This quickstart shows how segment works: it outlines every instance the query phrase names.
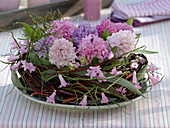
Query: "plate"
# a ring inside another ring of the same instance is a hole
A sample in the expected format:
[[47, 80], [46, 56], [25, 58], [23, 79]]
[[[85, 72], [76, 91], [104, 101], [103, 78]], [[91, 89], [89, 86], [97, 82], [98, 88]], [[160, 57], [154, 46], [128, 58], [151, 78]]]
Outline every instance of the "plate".
[[120, 106], [124, 106], [132, 103], [144, 97], [140, 96], [139, 96], [135, 98], [128, 101], [121, 102], [117, 103], [119, 104], [119, 106], [116, 104], [99, 105], [97, 106], [85, 106], [73, 105], [63, 104], [59, 104], [55, 103], [55, 104], [50, 103], [34, 98], [36, 97], [31, 96], [25, 92], [18, 88], [24, 88], [19, 79], [18, 76], [15, 71], [10, 71], [12, 72], [11, 77], [12, 75], [12, 81], [14, 85], [15, 86], [17, 91], [23, 96], [29, 100], [30, 100], [37, 103], [42, 104], [49, 107], [54, 107], [58, 109], [67, 109], [72, 110], [70, 109], [79, 110], [98, 110], [105, 109], [116, 108]]
[[[55, 104], [50, 103], [40, 100], [36, 99], [33, 97], [23, 92], [19, 89], [16, 87], [16, 90], [23, 96], [29, 100], [30, 100], [37, 103], [50, 107], [54, 107], [58, 109], [65, 109], [69, 110], [67, 109], [72, 110], [72, 109], [77, 110], [88, 110], [86, 109], [91, 110], [95, 110], [108, 109], [120, 107], [116, 104], [105, 105], [93, 106], [83, 106], [73, 105], [59, 104], [55, 103]], [[140, 96], [131, 100], [118, 103], [120, 106], [125, 106], [134, 102], [144, 97]]]

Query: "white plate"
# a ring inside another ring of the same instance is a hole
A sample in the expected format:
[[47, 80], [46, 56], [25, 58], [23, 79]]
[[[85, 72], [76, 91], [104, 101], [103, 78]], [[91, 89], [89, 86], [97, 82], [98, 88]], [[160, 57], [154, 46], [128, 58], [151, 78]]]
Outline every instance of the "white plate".
[[[35, 98], [30, 96], [30, 95], [25, 94], [20, 90], [17, 88], [16, 88], [19, 93], [28, 99], [34, 102], [45, 105], [45, 106], [58, 108], [59, 109], [67, 109], [72, 110], [70, 109], [79, 110], [88, 110], [86, 109], [93, 110], [97, 110], [106, 109], [115, 108], [119, 106], [115, 104], [107, 105], [92, 106], [88, 107], [90, 106], [83, 106], [73, 105], [59, 104], [55, 103], [55, 104], [50, 103], [36, 99]], [[140, 96], [136, 98], [129, 101], [120, 102], [119, 104], [120, 106], [124, 106], [132, 103], [133, 102], [138, 100], [142, 98], [142, 96]]]

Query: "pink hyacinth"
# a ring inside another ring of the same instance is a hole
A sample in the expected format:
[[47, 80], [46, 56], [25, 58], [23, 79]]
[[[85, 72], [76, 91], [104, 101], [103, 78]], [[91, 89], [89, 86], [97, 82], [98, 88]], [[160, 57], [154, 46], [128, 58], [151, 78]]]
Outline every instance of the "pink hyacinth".
[[143, 87], [140, 86], [138, 80], [137, 82], [136, 71], [134, 71], [133, 74], [132, 78], [132, 82], [137, 89], [141, 89]]
[[133, 27], [128, 25], [127, 23], [114, 23], [113, 25], [116, 30], [116, 32], [119, 32], [120, 30], [124, 31], [125, 30], [131, 30], [129, 31], [133, 32]]
[[147, 72], [149, 72], [157, 70], [156, 66], [151, 62], [151, 64], [149, 68], [148, 70], [147, 68]]
[[148, 72], [148, 76], [151, 81], [152, 85], [156, 85], [160, 80], [159, 76], [154, 77], [150, 74]]
[[65, 87], [70, 83], [66, 83], [66, 82], [62, 76], [63, 75], [58, 75], [61, 85], [60, 84], [59, 88], [64, 87]]
[[10, 62], [14, 61], [20, 58], [18, 57], [20, 56], [17, 56], [10, 52], [9, 54], [9, 58], [7, 60]]
[[68, 40], [70, 40], [72, 37], [72, 35], [75, 29], [75, 27], [74, 23], [67, 20], [61, 20], [63, 21], [56, 20], [52, 22], [51, 26], [53, 27], [52, 30], [49, 30], [51, 34], [52, 33], [55, 35], [50, 35], [49, 38], [54, 41], [54, 40], [59, 39], [63, 37], [67, 39]]
[[30, 71], [31, 74], [34, 70], [35, 71], [36, 68], [34, 67], [32, 63], [27, 63], [25, 59], [24, 62], [22, 59], [21, 63], [23, 64], [22, 68], [23, 66], [25, 72], [27, 69]]
[[101, 103], [108, 103], [109, 101], [107, 97], [106, 97], [104, 93], [101, 93], [102, 99], [101, 98]]
[[114, 56], [113, 52], [111, 51], [109, 54], [108, 59], [112, 59]]
[[101, 35], [102, 37], [103, 32], [106, 30], [108, 30], [108, 32], [113, 33], [117, 32], [116, 31], [116, 28], [114, 26], [113, 22], [112, 22], [108, 19], [104, 20], [103, 20], [100, 25], [97, 25], [96, 27], [100, 37]]
[[136, 36], [135, 33], [128, 30], [122, 31], [122, 30], [116, 33], [112, 33], [112, 35], [106, 38], [108, 39], [106, 41], [110, 46], [112, 48], [116, 46], [117, 48], [117, 50], [115, 54], [117, 57], [122, 55], [123, 54], [124, 54], [134, 49], [136, 42], [136, 38], [135, 40]]
[[107, 58], [109, 57], [110, 50], [109, 46], [103, 39], [98, 37], [98, 36], [93, 35], [89, 35], [84, 38], [83, 37], [79, 45], [78, 46], [78, 50], [79, 60], [81, 61], [82, 58], [85, 58], [86, 59], [86, 63], [85, 64], [87, 65], [91, 63], [94, 57], [96, 57], [100, 60], [98, 61], [101, 62]]
[[61, 68], [65, 66], [68, 66], [70, 62], [76, 61], [74, 60], [77, 58], [75, 50], [75, 47], [74, 47], [72, 42], [69, 41], [64, 38], [61, 39], [55, 40], [51, 48], [50, 47], [49, 56], [50, 61], [49, 59], [49, 61], [53, 64], [54, 64], [59, 68]]
[[55, 91], [52, 93], [53, 94], [48, 97], [45, 98], [47, 98], [46, 102], [47, 102], [55, 104], [55, 101], [56, 91]]
[[123, 72], [121, 71], [117, 71], [116, 67], [114, 67], [110, 73], [110, 74], [114, 75], [121, 74]]
[[79, 105], [84, 106], [88, 105], [87, 104], [87, 96], [85, 94], [82, 100], [79, 104]]

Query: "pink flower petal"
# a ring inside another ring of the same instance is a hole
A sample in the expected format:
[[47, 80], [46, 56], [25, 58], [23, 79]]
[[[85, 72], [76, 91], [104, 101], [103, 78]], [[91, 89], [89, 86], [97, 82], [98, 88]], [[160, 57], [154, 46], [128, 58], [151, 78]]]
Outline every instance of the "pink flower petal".
[[106, 97], [104, 93], [102, 93], [101, 96], [102, 96], [101, 103], [108, 103], [109, 101], [107, 97]]
[[59, 88], [64, 87], [65, 87], [70, 83], [66, 83], [66, 82], [63, 77], [62, 75], [58, 75], [61, 85], [60, 84]]
[[82, 100], [79, 104], [79, 105], [84, 106], [88, 105], [87, 104], [87, 96], [85, 94]]
[[157, 84], [160, 80], [159, 76], [156, 76], [156, 78], [152, 76], [152, 75], [148, 73], [148, 76], [151, 81], [152, 85], [156, 85], [156, 82]]
[[54, 91], [51, 96], [47, 97], [45, 98], [47, 98], [46, 102], [52, 103], [55, 104], [55, 101], [56, 91]]

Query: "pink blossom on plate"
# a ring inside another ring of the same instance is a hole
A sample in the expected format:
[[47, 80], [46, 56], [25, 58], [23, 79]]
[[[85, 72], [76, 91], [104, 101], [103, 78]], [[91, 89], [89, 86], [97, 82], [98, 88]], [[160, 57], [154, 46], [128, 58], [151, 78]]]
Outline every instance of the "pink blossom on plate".
[[21, 63], [21, 61], [18, 62], [18, 63], [12, 66], [11, 65], [11, 69], [19, 70], [18, 69]]
[[148, 73], [148, 76], [151, 81], [152, 85], [156, 85], [160, 80], [159, 76], [157, 75], [156, 77], [152, 77], [154, 76]]
[[101, 93], [102, 99], [101, 98], [101, 103], [108, 103], [109, 101], [107, 97], [106, 97], [104, 93]]
[[130, 68], [133, 68], [131, 69], [135, 68], [136, 69], [137, 68], [139, 64], [134, 60], [130, 61], [133, 63], [130, 64]]
[[88, 105], [87, 104], [87, 96], [85, 94], [84, 96], [80, 103], [79, 104], [79, 105], [84, 106]]
[[121, 71], [117, 71], [116, 67], [114, 67], [110, 73], [110, 74], [114, 75], [121, 74], [123, 72]]
[[89, 69], [88, 69], [86, 74], [84, 75], [89, 76], [90, 76], [91, 79], [97, 77], [98, 74], [101, 73], [101, 69], [100, 71], [101, 67], [99, 66], [90, 66]]
[[45, 98], [47, 98], [46, 102], [47, 102], [55, 104], [55, 101], [56, 91], [55, 91], [52, 93], [53, 94], [48, 97]]
[[144, 64], [146, 60], [142, 57], [138, 56], [135, 57], [138, 59], [141, 64]]
[[59, 88], [64, 87], [65, 87], [70, 83], [66, 83], [66, 82], [63, 77], [62, 75], [58, 75], [61, 85], [60, 84]]
[[151, 65], [150, 66], [147, 70], [147, 72], [149, 72], [157, 70], [156, 66], [151, 62]]
[[20, 58], [18, 57], [20, 56], [17, 56], [10, 52], [9, 54], [9, 58], [7, 60], [10, 62], [14, 61]]
[[21, 56], [29, 51], [28, 50], [28, 49], [25, 48], [25, 46], [21, 45], [20, 44], [20, 48], [19, 48]]
[[24, 62], [22, 59], [21, 63], [23, 64], [22, 68], [23, 66], [25, 72], [27, 69], [30, 71], [31, 74], [34, 70], [35, 71], [36, 68], [34, 67], [32, 63], [27, 63], [25, 59]]
[[134, 71], [133, 74], [132, 78], [132, 82], [137, 89], [141, 89], [143, 87], [140, 86], [138, 80], [137, 82], [136, 71]]
[[122, 85], [121, 87], [116, 89], [116, 91], [121, 92], [123, 94], [127, 93], [126, 92], [126, 87], [125, 89]]
[[100, 80], [97, 80], [101, 83], [103, 80], [104, 82], [108, 80], [104, 79], [105, 78], [106, 78], [103, 73], [104, 72], [100, 71], [98, 76], [96, 77], [99, 78], [104, 78]]

